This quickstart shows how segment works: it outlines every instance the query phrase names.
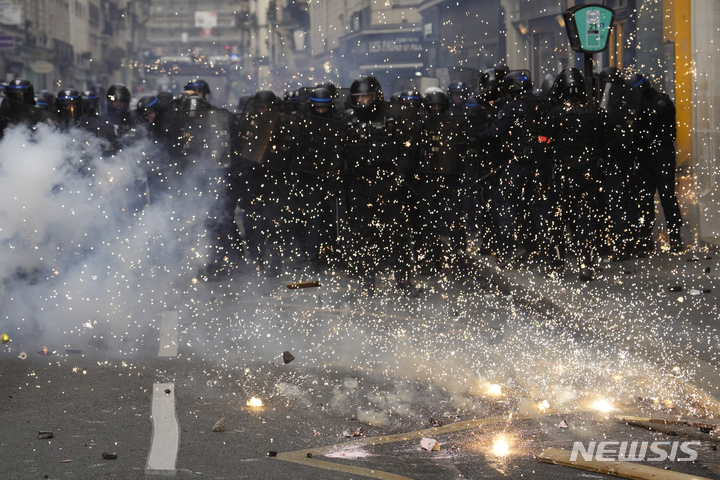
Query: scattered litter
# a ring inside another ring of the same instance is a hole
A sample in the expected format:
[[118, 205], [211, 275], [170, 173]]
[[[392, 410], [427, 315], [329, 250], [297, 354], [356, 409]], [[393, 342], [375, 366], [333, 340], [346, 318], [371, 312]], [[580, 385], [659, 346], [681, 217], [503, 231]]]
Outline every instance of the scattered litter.
[[569, 426], [565, 420], [563, 419], [560, 423], [556, 425], [556, 427], [561, 428], [569, 428]]
[[171, 393], [171, 389], [166, 389], [163, 391], [167, 394], [170, 394]]
[[444, 424], [440, 421], [436, 420], [432, 418], [430, 418], [429, 422], [432, 428], [433, 427], [440, 427]]
[[304, 282], [300, 282], [292, 283], [287, 284], [287, 288], [290, 289], [297, 289], [306, 288], [317, 287], [321, 286], [320, 282], [318, 281], [308, 281]]
[[364, 432], [362, 427], [359, 427], [353, 431], [349, 430], [344, 430], [343, 432], [343, 436], [349, 438], [362, 436]]
[[54, 436], [53, 432], [42, 431], [38, 431], [38, 438], [41, 439], [50, 439], [54, 437]]
[[694, 288], [689, 291], [690, 295], [697, 296], [705, 293], [710, 293], [711, 291], [711, 289], [696, 289]]
[[69, 459], [65, 459], [67, 460], [63, 460], [59, 463], [69, 463], [73, 460]]
[[435, 439], [429, 438], [422, 438], [420, 442], [420, 445], [422, 449], [430, 451], [436, 451], [440, 450], [440, 445]]
[[226, 417], [223, 417], [217, 421], [212, 428], [213, 433], [214, 432], [224, 432], [226, 429]]
[[288, 351], [284, 351], [283, 354], [283, 360], [285, 364], [287, 364], [293, 361], [296, 358]]
[[711, 271], [711, 267], [706, 267], [704, 271], [706, 273], [710, 273]]
[[45, 347], [43, 347], [43, 350], [39, 351], [38, 350], [38, 355], [48, 356], [53, 354], [53, 352]]
[[6, 333], [2, 333], [4, 334], [0, 335], [0, 342], [4, 344], [9, 342], [10, 338], [8, 334]]
[[23, 360], [27, 359], [27, 355], [26, 352], [19, 352], [21, 353], [17, 356], [22, 360]]
[[700, 258], [696, 256], [694, 256], [687, 258], [687, 261], [690, 262], [697, 262], [701, 259]]
[[112, 460], [117, 459], [117, 453], [113, 452], [104, 452], [103, 451], [102, 456], [105, 459]]
[[277, 456], [277, 451], [268, 451], [267, 454], [268, 457], [273, 457]]
[[683, 287], [679, 285], [673, 285], [675, 286], [670, 286], [666, 289], [671, 292], [678, 292], [682, 291]]
[[313, 454], [309, 452], [306, 455], [307, 458], [312, 458], [313, 456]]

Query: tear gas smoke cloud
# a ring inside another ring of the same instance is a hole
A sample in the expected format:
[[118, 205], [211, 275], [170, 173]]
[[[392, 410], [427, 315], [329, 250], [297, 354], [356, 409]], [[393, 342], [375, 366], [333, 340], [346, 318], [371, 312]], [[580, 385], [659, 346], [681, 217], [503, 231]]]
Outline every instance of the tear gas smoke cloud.
[[140, 338], [154, 321], [154, 315], [168, 299], [168, 284], [181, 275], [192, 275], [202, 264], [208, 250], [203, 221], [207, 216], [212, 197], [192, 188], [192, 174], [186, 176], [186, 196], [180, 196], [172, 203], [150, 205], [142, 209], [144, 167], [149, 159], [161, 154], [150, 143], [138, 142], [112, 154], [105, 152], [100, 140], [82, 131], [63, 132], [41, 124], [35, 133], [21, 127], [8, 131], [0, 144], [4, 159], [0, 168], [0, 249], [3, 322], [15, 338], [30, 337], [48, 343], [68, 341], [66, 334], [73, 333], [111, 343], [121, 337]]

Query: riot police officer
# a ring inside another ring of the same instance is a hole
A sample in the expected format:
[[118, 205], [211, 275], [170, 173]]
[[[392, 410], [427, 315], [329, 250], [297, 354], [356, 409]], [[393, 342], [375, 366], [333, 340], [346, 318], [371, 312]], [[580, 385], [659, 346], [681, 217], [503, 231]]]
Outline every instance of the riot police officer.
[[107, 107], [107, 112], [104, 119], [108, 124], [112, 125], [118, 138], [130, 134], [136, 125], [136, 118], [130, 110], [131, 95], [129, 90], [124, 84], [113, 84], [108, 88], [106, 96]]
[[[413, 190], [418, 198], [416, 205], [419, 215], [420, 222], [412, 224], [421, 226], [417, 238], [417, 256], [421, 267], [426, 273], [437, 274], [446, 261], [456, 261], [457, 253], [465, 248], [465, 232], [462, 212], [461, 189], [461, 180], [465, 169], [468, 147], [464, 115], [453, 115], [449, 113], [450, 101], [443, 92], [431, 92], [424, 96], [424, 107], [427, 113], [420, 125], [418, 137], [418, 152], [413, 177]], [[450, 251], [446, 253], [441, 240], [442, 235], [450, 238]]]
[[382, 88], [376, 77], [362, 76], [353, 81], [350, 90], [352, 113], [346, 118], [342, 143], [343, 156], [346, 160], [347, 195], [349, 235], [344, 239], [353, 271], [361, 277], [364, 286], [371, 294], [374, 290], [375, 276], [384, 265], [393, 268], [398, 288], [404, 289], [409, 288], [409, 253], [407, 219], [407, 190], [403, 177], [409, 172], [409, 166], [398, 163], [405, 158], [400, 150], [405, 147], [398, 141], [392, 120], [386, 114]]
[[189, 93], [191, 95], [196, 95], [201, 98], [204, 99], [209, 103], [209, 99], [211, 92], [209, 85], [204, 79], [199, 78], [191, 80], [184, 86], [184, 91]]
[[537, 142], [541, 122], [549, 111], [550, 104], [532, 92], [533, 84], [527, 73], [518, 71], [509, 73], [502, 79], [502, 87], [507, 100], [500, 109], [497, 118], [488, 129], [480, 134], [480, 138], [489, 142], [489, 149], [495, 152], [494, 163], [497, 167], [498, 183], [492, 194], [493, 207], [497, 216], [499, 229], [499, 254], [496, 262], [501, 268], [530, 251], [549, 250], [548, 240], [542, 238], [549, 225], [549, 207], [546, 200], [546, 192], [551, 172], [547, 158]]
[[292, 153], [294, 132], [291, 119], [280, 111], [280, 103], [276, 95], [271, 90], [260, 90], [246, 104], [238, 126], [238, 132], [233, 149], [238, 167], [233, 175], [232, 188], [237, 193], [244, 216], [245, 231], [249, 260], [255, 264], [258, 270], [271, 276], [278, 275], [282, 266], [282, 255], [287, 251], [289, 238], [285, 234], [287, 229], [289, 198], [291, 190], [286, 167]]
[[665, 216], [671, 251], [676, 253], [684, 250], [681, 235], [682, 218], [675, 190], [676, 175], [675, 152], [675, 143], [677, 130], [675, 106], [669, 96], [656, 90], [652, 85], [649, 79], [641, 74], [635, 73], [628, 78], [627, 85], [639, 95], [640, 107], [636, 124], [634, 139], [635, 153], [637, 159], [640, 190], [641, 229], [639, 233], [639, 241], [643, 250], [652, 250], [652, 231], [655, 220], [654, 197], [656, 190]]
[[542, 126], [539, 138], [548, 148], [553, 160], [554, 203], [552, 209], [556, 213], [552, 232], [555, 245], [562, 250], [561, 240], [565, 237], [565, 228], [572, 236], [572, 246], [578, 258], [579, 278], [584, 281], [594, 280], [598, 238], [597, 212], [602, 206], [601, 186], [602, 164], [607, 155], [605, 143], [607, 136], [607, 124], [605, 115], [587, 94], [583, 75], [577, 68], [562, 70], [556, 82], [560, 104], [551, 110]]
[[297, 120], [296, 143], [293, 152], [290, 172], [291, 184], [291, 209], [293, 217], [290, 221], [294, 235], [298, 239], [304, 258], [315, 269], [323, 268], [333, 259], [337, 248], [336, 241], [339, 234], [339, 222], [338, 185], [341, 166], [339, 151], [339, 141], [340, 123], [335, 113], [332, 93], [324, 87], [316, 87], [310, 95], [308, 113]]
[[24, 125], [29, 128], [32, 128], [39, 123], [53, 124], [53, 119], [51, 114], [36, 107], [35, 100], [34, 88], [32, 83], [25, 79], [16, 79], [11, 81], [6, 85], [5, 96], [0, 107], [0, 137], [5, 134], [6, 129], [18, 125]]
[[632, 94], [626, 86], [623, 74], [617, 67], [607, 67], [600, 72], [600, 106], [606, 113], [608, 121], [609, 135], [607, 139], [608, 156], [604, 170], [603, 190], [606, 196], [607, 216], [608, 224], [606, 228], [607, 240], [615, 260], [626, 260], [633, 252], [636, 241], [639, 215], [638, 210], [637, 181], [633, 153], [632, 137], [636, 119], [638, 105], [632, 101]]
[[447, 90], [447, 95], [449, 102], [449, 114], [454, 115], [465, 115], [466, 113], [465, 103], [470, 95], [470, 90], [467, 84], [461, 81], [455, 81], [450, 83]]

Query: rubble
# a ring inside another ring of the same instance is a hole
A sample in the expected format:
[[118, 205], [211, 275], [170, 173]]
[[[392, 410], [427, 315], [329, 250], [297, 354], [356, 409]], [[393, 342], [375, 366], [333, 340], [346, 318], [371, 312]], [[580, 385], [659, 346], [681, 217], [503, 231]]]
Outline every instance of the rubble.
[[422, 438], [420, 442], [420, 445], [422, 449], [430, 451], [439, 451], [440, 449], [440, 445], [435, 439], [429, 438]]
[[348, 429], [343, 431], [343, 436], [349, 438], [358, 437], [363, 435], [364, 431], [362, 427], [359, 427], [353, 431]]
[[217, 421], [212, 428], [213, 433], [214, 432], [224, 432], [226, 429], [226, 417], [223, 417]]

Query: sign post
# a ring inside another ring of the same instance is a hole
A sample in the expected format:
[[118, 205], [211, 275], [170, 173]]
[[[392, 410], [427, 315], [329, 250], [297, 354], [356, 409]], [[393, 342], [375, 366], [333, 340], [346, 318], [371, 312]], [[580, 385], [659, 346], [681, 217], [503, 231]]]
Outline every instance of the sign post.
[[577, 5], [566, 10], [563, 15], [571, 47], [573, 51], [584, 53], [584, 74], [587, 80], [593, 78], [592, 60], [594, 53], [606, 50], [608, 45], [609, 34], [612, 28], [614, 19], [614, 10], [603, 5], [591, 4]]

